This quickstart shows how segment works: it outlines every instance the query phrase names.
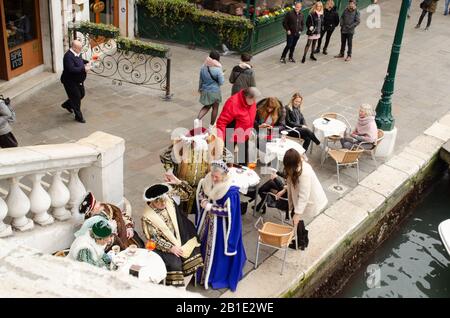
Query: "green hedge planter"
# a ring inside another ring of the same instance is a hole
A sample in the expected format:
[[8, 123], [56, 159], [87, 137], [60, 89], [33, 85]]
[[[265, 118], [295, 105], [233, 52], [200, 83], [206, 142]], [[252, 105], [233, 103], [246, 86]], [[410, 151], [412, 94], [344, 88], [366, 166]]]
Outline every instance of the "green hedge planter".
[[161, 45], [145, 42], [138, 40], [131, 40], [127, 38], [123, 37], [117, 37], [116, 40], [117, 49], [120, 51], [131, 52], [142, 54], [149, 55], [157, 57], [166, 58], [170, 57], [169, 49]]
[[[214, 13], [207, 10], [199, 10], [185, 0], [139, 0], [137, 4], [138, 14], [138, 35], [143, 38], [154, 39], [182, 44], [193, 47], [222, 50], [222, 44], [226, 45], [230, 50], [255, 54], [263, 51], [286, 41], [286, 35], [282, 25], [282, 21], [286, 13], [265, 19], [260, 18], [254, 23], [247, 19], [243, 18]], [[336, 6], [341, 14], [348, 4], [348, 0], [335, 0]], [[358, 7], [360, 11], [373, 2], [371, 0], [358, 0]], [[309, 12], [309, 8], [304, 8], [303, 12], [306, 17]]]

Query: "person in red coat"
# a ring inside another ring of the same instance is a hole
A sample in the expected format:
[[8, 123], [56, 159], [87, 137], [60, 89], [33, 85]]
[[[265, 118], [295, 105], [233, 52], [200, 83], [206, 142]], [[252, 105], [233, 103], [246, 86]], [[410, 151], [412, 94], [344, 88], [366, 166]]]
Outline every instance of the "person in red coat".
[[[220, 114], [216, 124], [218, 136], [224, 141], [225, 145], [233, 144], [233, 149], [237, 144], [240, 152], [245, 150], [245, 164], [248, 164], [248, 141], [253, 129], [256, 113], [256, 98], [261, 95], [259, 91], [256, 87], [249, 87], [238, 92], [227, 100]], [[227, 135], [227, 127], [229, 131]]]

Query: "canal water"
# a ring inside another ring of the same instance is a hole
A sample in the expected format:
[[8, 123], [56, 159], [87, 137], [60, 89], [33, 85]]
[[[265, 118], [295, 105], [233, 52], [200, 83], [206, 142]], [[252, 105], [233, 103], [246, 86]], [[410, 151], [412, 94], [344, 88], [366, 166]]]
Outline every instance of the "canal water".
[[384, 242], [370, 258], [351, 278], [338, 297], [353, 298], [379, 298], [418, 297], [423, 298], [450, 297], [450, 258], [442, 244], [438, 231], [439, 223], [450, 218], [450, 178], [447, 172], [422, 202], [413, 212], [410, 218], [401, 225], [400, 229]]

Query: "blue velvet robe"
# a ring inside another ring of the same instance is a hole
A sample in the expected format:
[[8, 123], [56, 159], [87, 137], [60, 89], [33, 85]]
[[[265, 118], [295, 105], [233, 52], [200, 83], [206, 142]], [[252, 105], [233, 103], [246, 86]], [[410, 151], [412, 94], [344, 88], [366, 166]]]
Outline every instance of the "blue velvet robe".
[[206, 212], [202, 207], [197, 217], [197, 229], [201, 242], [201, 253], [204, 259], [205, 264], [198, 276], [200, 282], [204, 285], [206, 289], [210, 286], [214, 289], [228, 288], [233, 291], [236, 290], [238, 282], [243, 276], [243, 270], [246, 260], [246, 255], [242, 239], [242, 224], [240, 206], [239, 188], [235, 186], [231, 186], [225, 196], [214, 203], [218, 206], [225, 207], [226, 212], [219, 212], [214, 209]]

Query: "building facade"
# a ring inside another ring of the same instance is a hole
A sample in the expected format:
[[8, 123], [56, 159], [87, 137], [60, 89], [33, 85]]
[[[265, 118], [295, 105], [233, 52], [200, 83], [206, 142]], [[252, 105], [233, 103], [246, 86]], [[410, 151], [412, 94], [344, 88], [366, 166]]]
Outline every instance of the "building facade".
[[62, 56], [69, 46], [68, 39], [68, 27], [75, 21], [88, 20], [92, 22], [116, 25], [120, 30], [122, 35], [134, 38], [134, 14], [135, 0], [5, 0], [0, 0], [0, 81], [7, 81], [25, 76], [32, 73], [36, 73], [44, 71], [58, 73], [62, 71]]

